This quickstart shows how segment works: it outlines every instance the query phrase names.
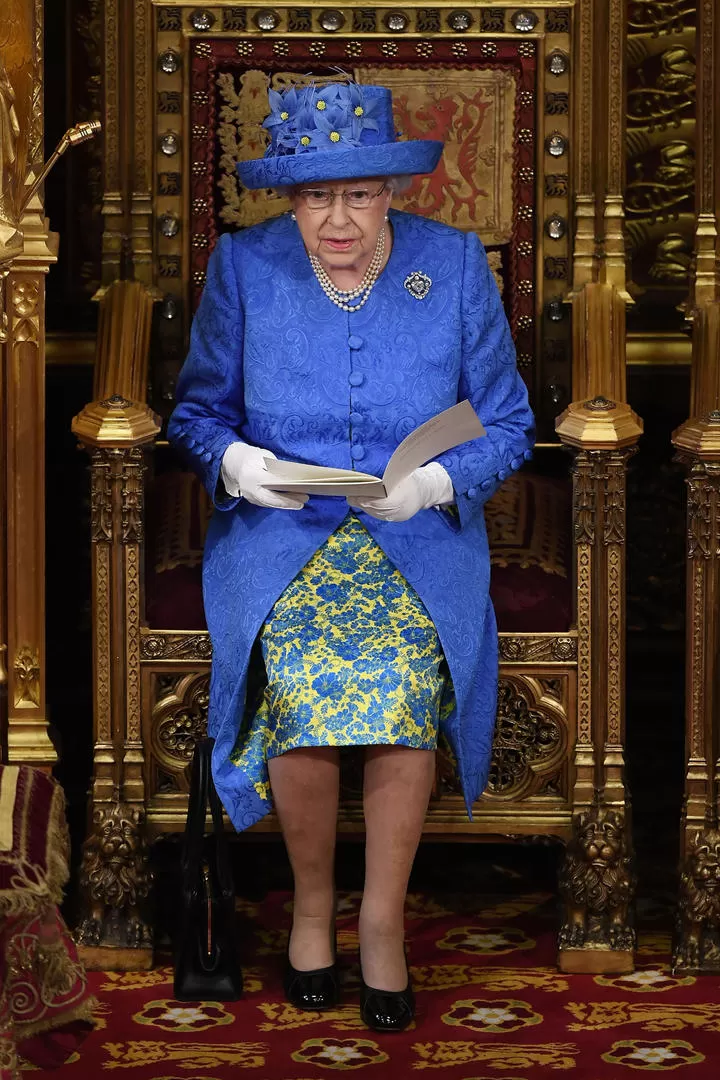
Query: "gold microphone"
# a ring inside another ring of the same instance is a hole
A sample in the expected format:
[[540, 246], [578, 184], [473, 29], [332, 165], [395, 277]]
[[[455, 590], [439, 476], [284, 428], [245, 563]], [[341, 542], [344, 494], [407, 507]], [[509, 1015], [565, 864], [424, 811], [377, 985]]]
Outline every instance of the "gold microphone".
[[99, 133], [102, 126], [100, 121], [94, 120], [79, 123], [66, 131], [58, 143], [50, 158], [43, 166], [39, 175], [25, 194], [20, 210], [21, 215], [56, 162], [70, 146], [77, 146], [89, 140]]

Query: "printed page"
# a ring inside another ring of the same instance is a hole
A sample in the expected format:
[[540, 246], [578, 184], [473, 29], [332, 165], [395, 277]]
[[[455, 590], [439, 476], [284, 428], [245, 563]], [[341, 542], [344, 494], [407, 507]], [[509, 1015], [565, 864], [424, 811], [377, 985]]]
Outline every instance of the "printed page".
[[443, 453], [465, 442], [485, 435], [485, 430], [470, 403], [467, 399], [442, 412], [419, 426], [402, 441], [391, 457], [382, 478], [387, 492], [391, 491], [398, 483], [416, 469]]

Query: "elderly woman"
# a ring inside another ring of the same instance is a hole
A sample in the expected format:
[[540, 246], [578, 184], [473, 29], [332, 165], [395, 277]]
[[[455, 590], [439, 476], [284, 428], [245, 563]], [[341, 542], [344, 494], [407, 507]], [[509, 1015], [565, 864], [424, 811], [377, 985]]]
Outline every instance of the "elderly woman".
[[[211, 256], [204, 293], [193, 324], [190, 351], [180, 378], [169, 436], [189, 457], [216, 505], [205, 548], [204, 598], [213, 651], [210, 716], [215, 784], [233, 824], [242, 831], [275, 807], [294, 872], [295, 896], [285, 987], [288, 999], [300, 1008], [331, 1008], [338, 998], [334, 950], [334, 855], [341, 747], [361, 745], [364, 749], [365, 885], [359, 919], [362, 1018], [374, 1030], [401, 1030], [415, 1014], [404, 949], [404, 907], [407, 885], [432, 788], [439, 724], [454, 751], [468, 810], [487, 782], [496, 701], [497, 634], [488, 592], [489, 554], [482, 507], [502, 481], [531, 454], [532, 418], [500, 298], [479, 239], [438, 223], [389, 209], [396, 177], [431, 172], [443, 151], [439, 142], [395, 140], [390, 91], [351, 83], [271, 92], [270, 144], [264, 158], [238, 164], [241, 181], [248, 188], [285, 188], [292, 212], [220, 240]], [[267, 457], [381, 474], [394, 449], [412, 429], [462, 399], [469, 399], [487, 433], [420, 467], [381, 499], [285, 494], [268, 488]]]

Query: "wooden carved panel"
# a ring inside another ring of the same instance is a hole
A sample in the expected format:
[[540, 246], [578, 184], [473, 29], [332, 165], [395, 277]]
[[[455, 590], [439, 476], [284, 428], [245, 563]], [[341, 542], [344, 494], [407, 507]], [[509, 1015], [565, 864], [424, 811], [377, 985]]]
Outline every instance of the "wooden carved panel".
[[687, 299], [693, 244], [695, 189], [695, 117], [696, 71], [695, 44], [696, 0], [630, 0], [628, 16], [627, 172], [625, 202], [629, 289], [637, 304], [629, 311], [631, 329], [655, 331], [682, 327], [682, 314], [675, 309]]
[[563, 749], [566, 745], [565, 730], [555, 708], [548, 706], [548, 702], [557, 703], [560, 692], [556, 680], [546, 680], [542, 686], [543, 696], [546, 700], [544, 705], [523, 694], [511, 680], [505, 679], [499, 684], [498, 707], [493, 747], [493, 757], [487, 789], [490, 795], [505, 796], [532, 782], [534, 772], [546, 773], [563, 758]]
[[[564, 801], [567, 797], [567, 756], [573, 737], [570, 715], [572, 690], [570, 672], [560, 669], [548, 669], [533, 676], [504, 672], [498, 687], [498, 708], [490, 776], [484, 798], [503, 802], [537, 796]], [[206, 733], [209, 696], [209, 671], [185, 670], [181, 673], [157, 672], [150, 676], [151, 715], [149, 720], [150, 764], [154, 794], [187, 791], [186, 768], [191, 759], [195, 742]], [[362, 757], [351, 749], [343, 753], [343, 800], [360, 801], [362, 792]], [[442, 740], [438, 755], [438, 796], [460, 796], [460, 790], [455, 765], [448, 747]], [[154, 642], [158, 638], [151, 636], [145, 642]]]
[[152, 710], [150, 738], [153, 763], [166, 772], [175, 774], [184, 772], [191, 759], [196, 742], [206, 734], [209, 697], [209, 672], [196, 670], [175, 679], [172, 688], [157, 700]]
[[[570, 720], [571, 698], [571, 681], [567, 672], [559, 671], [554, 674], [542, 672], [532, 676], [510, 673], [504, 668], [498, 685], [498, 706], [491, 767], [487, 786], [481, 803], [515, 802], [535, 796], [549, 796], [562, 801], [567, 798], [567, 754], [574, 737], [574, 726]], [[441, 742], [438, 757], [438, 796], [459, 796], [461, 792], [452, 755], [447, 745]]]
[[[569, 274], [572, 137], [570, 127], [573, 84], [571, 11], [534, 4], [529, 12], [503, 7], [460, 9], [357, 7], [346, 5], [331, 9], [197, 7], [186, 2], [171, 6], [155, 0], [154, 131], [156, 154], [153, 251], [155, 280], [166, 296], [159, 308], [153, 406], [163, 414], [168, 410], [190, 323], [205, 282], [205, 269], [219, 232], [248, 225], [285, 208], [284, 200], [268, 192], [246, 192], [239, 189], [234, 167], [237, 159], [262, 155], [267, 141], [260, 124], [266, 112], [266, 86], [336, 78], [339, 70], [392, 85], [396, 100], [396, 124], [403, 137], [446, 137], [447, 150], [435, 177], [419, 178], [396, 203], [479, 233], [490, 250], [491, 267], [500, 283], [517, 346], [519, 363], [533, 395], [542, 438], [551, 437], [554, 418], [572, 396], [568, 312], [564, 302]], [[547, 257], [536, 257], [540, 243]]]
[[[421, 69], [416, 49], [407, 42], [389, 62], [375, 41], [362, 43], [362, 56], [384, 63], [353, 70], [362, 82], [382, 82], [394, 91], [395, 123], [405, 138], [437, 138], [447, 143], [444, 155], [432, 176], [419, 178], [395, 201], [400, 208], [424, 214], [457, 227], [476, 230], [490, 250], [491, 262], [502, 285], [507, 311], [520, 353], [530, 357], [533, 352], [535, 308], [534, 259], [535, 53], [514, 42], [493, 43], [492, 55], [482, 51], [489, 43], [475, 43], [476, 65], [458, 68], [450, 42], [438, 42]], [[208, 257], [219, 233], [228, 227], [249, 226], [287, 208], [286, 201], [270, 191], [246, 191], [239, 184], [235, 170], [236, 160], [261, 156], [268, 141], [261, 124], [266, 112], [267, 88], [281, 90], [293, 84], [337, 78], [330, 61], [345, 62], [341, 41], [329, 42], [322, 63], [292, 62], [291, 57], [311, 52], [314, 42], [293, 41], [281, 55], [266, 42], [253, 43], [252, 62], [227, 40], [211, 40], [193, 45], [191, 57], [193, 91], [190, 110], [191, 196], [189, 221], [193, 307], [201, 295]]]

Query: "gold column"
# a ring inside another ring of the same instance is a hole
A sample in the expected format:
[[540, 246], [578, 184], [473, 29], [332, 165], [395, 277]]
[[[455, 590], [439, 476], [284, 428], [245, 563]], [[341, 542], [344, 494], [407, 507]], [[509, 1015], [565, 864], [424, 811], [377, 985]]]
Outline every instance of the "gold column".
[[576, 173], [575, 218], [573, 258], [573, 292], [577, 291], [586, 283], [593, 280], [595, 272], [595, 203], [592, 150], [593, 142], [593, 122], [595, 103], [593, 99], [593, 58], [595, 35], [593, 2], [584, 2], [575, 9], [576, 31], [574, 37], [574, 88], [576, 95], [573, 130], [574, 162]]
[[578, 728], [574, 764], [574, 831], [560, 876], [560, 890], [566, 905], [566, 917], [559, 936], [559, 967], [568, 972], [626, 972], [633, 968], [635, 938], [631, 917], [634, 878], [627, 794], [624, 773], [625, 709], [625, 524], [627, 465], [643, 426], [626, 401], [624, 244], [622, 232], [625, 0], [588, 0], [579, 6], [575, 77], [579, 98], [575, 129], [578, 184], [573, 285], [569, 298], [573, 312], [573, 402], [557, 420], [557, 435], [574, 453], [574, 537], [576, 556], [578, 649]]
[[151, 87], [153, 46], [153, 12], [150, 0], [133, 0], [132, 27], [132, 79], [133, 91], [131, 98], [133, 105], [132, 129], [133, 137], [132, 160], [132, 189], [130, 209], [131, 227], [130, 243], [133, 278], [150, 286], [153, 281], [153, 169], [155, 157], [152, 140], [153, 114], [152, 105], [154, 98]]
[[[146, 405], [138, 405], [117, 394], [89, 405], [73, 421], [73, 431], [91, 454], [91, 521], [94, 628], [95, 699], [94, 704], [94, 761], [91, 801], [93, 812], [90, 832], [84, 846], [80, 882], [84, 910], [76, 934], [83, 962], [91, 969], [134, 970], [152, 966], [152, 932], [145, 908], [151, 885], [144, 831], [145, 793], [140, 691], [140, 581], [142, 554], [144, 445], [153, 440], [160, 429], [159, 420]], [[150, 319], [143, 317], [143, 306], [152, 307], [152, 296], [139, 294], [133, 283], [127, 283], [126, 304], [117, 306], [116, 334], [132, 317], [140, 318], [148, 330], [138, 348], [146, 350]]]
[[126, 164], [128, 155], [123, 133], [120, 129], [120, 117], [127, 114], [128, 92], [127, 81], [124, 77], [124, 54], [127, 31], [123, 0], [106, 0], [104, 11], [103, 127], [105, 132], [103, 161], [104, 169], [104, 190], [102, 210], [104, 218], [102, 249], [102, 282], [106, 285], [123, 276], [125, 237], [128, 231]]
[[106, 0], [104, 7], [104, 159], [105, 173], [103, 207], [105, 222], [103, 234], [102, 280], [105, 287], [117, 279], [132, 277], [149, 285], [153, 278], [153, 210], [152, 181], [154, 164], [152, 90], [154, 48], [151, 0]]
[[720, 216], [720, 100], [720, 13], [714, 0], [700, 0], [697, 29], [697, 137], [695, 267], [692, 309], [693, 341], [690, 418], [673, 433], [673, 442], [687, 470], [687, 513], [686, 748], [685, 796], [681, 825], [681, 875], [676, 938], [673, 951], [673, 971], [685, 973], [720, 973], [720, 952], [716, 943], [720, 928], [720, 406], [720, 247], [717, 239]]
[[624, 224], [624, 196], [626, 163], [625, 154], [626, 79], [627, 0], [609, 0], [606, 18], [607, 63], [605, 75], [607, 89], [606, 142], [606, 179], [602, 209], [604, 242], [602, 274], [604, 280], [613, 285], [627, 305], [633, 302], [626, 288], [626, 268]]
[[0, 117], [4, 137], [0, 146], [0, 270], [6, 271], [3, 324], [0, 330], [2, 361], [0, 382], [5, 418], [3, 454], [2, 516], [5, 531], [2, 545], [3, 571], [0, 631], [6, 657], [7, 697], [7, 744], [9, 760], [50, 768], [57, 758], [48, 734], [45, 682], [44, 348], [45, 329], [45, 275], [56, 258], [57, 238], [49, 233], [39, 197], [35, 194], [21, 216], [19, 209], [42, 168], [43, 106], [43, 10], [41, 0], [5, 0], [0, 17]]

